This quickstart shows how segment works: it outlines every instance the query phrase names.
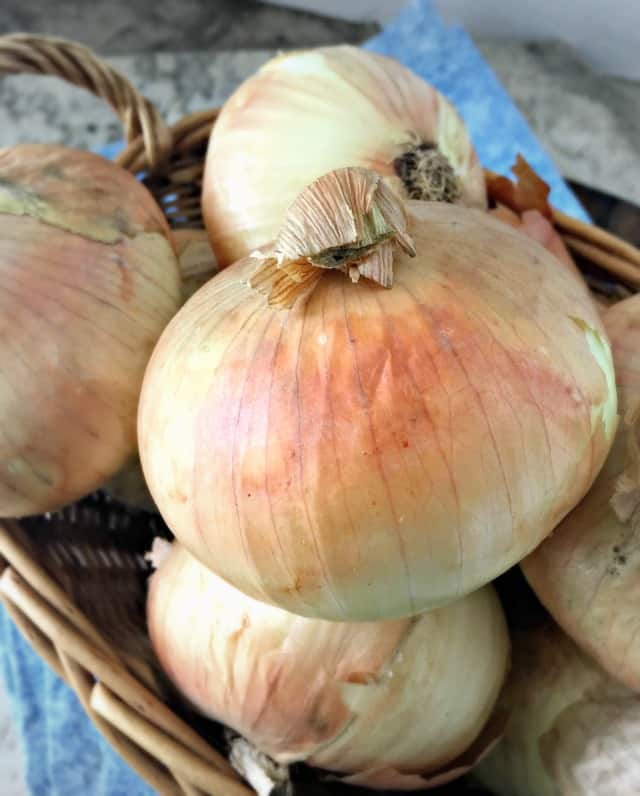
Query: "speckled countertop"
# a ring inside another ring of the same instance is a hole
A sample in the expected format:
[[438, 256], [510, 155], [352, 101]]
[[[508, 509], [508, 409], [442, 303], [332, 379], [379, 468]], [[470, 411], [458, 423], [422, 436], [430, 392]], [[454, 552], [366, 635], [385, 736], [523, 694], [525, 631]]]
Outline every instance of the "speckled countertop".
[[[569, 47], [555, 42], [521, 43], [480, 38], [477, 43], [524, 114], [538, 137], [550, 152], [566, 176], [640, 203], [640, 83], [596, 75], [578, 59]], [[157, 105], [167, 120], [174, 121], [188, 113], [222, 103], [237, 84], [275, 53], [275, 48], [216, 52], [204, 51], [115, 55], [107, 59]], [[67, 87], [55, 78], [20, 77], [5, 78], [0, 84], [0, 145], [9, 145], [18, 141], [57, 141], [80, 147], [96, 147], [121, 137], [120, 126], [108, 107], [80, 90]]]

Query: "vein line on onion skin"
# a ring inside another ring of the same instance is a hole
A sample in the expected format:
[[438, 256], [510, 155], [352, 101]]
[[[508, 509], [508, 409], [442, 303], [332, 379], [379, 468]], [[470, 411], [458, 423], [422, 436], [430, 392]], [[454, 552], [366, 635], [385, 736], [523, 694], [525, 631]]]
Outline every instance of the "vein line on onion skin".
[[[520, 377], [520, 381], [531, 401], [531, 405], [534, 406], [540, 418], [544, 435], [552, 482], [557, 483], [555, 464], [553, 459], [551, 442], [547, 417], [540, 404], [536, 399], [534, 395], [521, 363], [519, 362], [517, 357], [505, 346], [504, 351], [511, 364]], [[518, 341], [524, 344], [524, 341], [514, 322], [510, 324], [511, 330]], [[499, 320], [502, 320], [486, 299], [482, 299], [483, 304], [492, 315]], [[490, 334], [497, 340], [493, 331], [490, 329]], [[545, 338], [549, 343], [549, 338], [545, 334]], [[522, 425], [519, 423], [521, 430]]]
[[[107, 401], [102, 391], [95, 388], [91, 380], [81, 382], [84, 392], [94, 398], [100, 403], [120, 416], [119, 407]], [[74, 422], [82, 427], [89, 436], [96, 439], [100, 438], [100, 433], [94, 429], [84, 425], [81, 418], [74, 416]], [[56, 370], [73, 380], [77, 380], [77, 376], [66, 366], [57, 365]], [[27, 307], [38, 320], [46, 319], [47, 325], [51, 326], [55, 331], [56, 327], [44, 314], [38, 315], [31, 308]], [[55, 398], [54, 404], [66, 409], [66, 403], [60, 403]], [[23, 363], [30, 370], [29, 364], [22, 358], [18, 357], [19, 361]], [[32, 333], [29, 338], [38, 342], [39, 338]]]
[[[452, 354], [460, 369], [474, 397], [479, 410], [485, 420], [492, 446], [503, 481], [510, 516], [512, 525], [511, 535], [514, 536], [513, 517], [513, 506], [508, 482], [504, 466], [495, 435], [491, 426], [488, 415], [479, 390], [472, 381], [469, 373], [451, 337], [446, 335], [445, 331], [434, 317], [425, 304], [421, 302], [420, 306], [421, 310], [430, 320], [431, 324], [437, 328], [439, 332], [447, 337]], [[446, 284], [442, 286], [446, 289]]]
[[[420, 396], [424, 409], [424, 413], [431, 428], [442, 460], [446, 467], [456, 507], [456, 532], [458, 547], [458, 568], [456, 594], [461, 594], [461, 586], [464, 557], [464, 548], [461, 525], [460, 505], [460, 498], [452, 467], [452, 459], [453, 447], [451, 447], [451, 458], [448, 458], [440, 440], [434, 420], [425, 398], [419, 389], [410, 370], [407, 365], [406, 371], [416, 392]], [[443, 392], [447, 396], [449, 420], [449, 437], [453, 438], [451, 418], [451, 397], [440, 377], [439, 369], [432, 353], [431, 353], [425, 345], [424, 349], [431, 363], [434, 372], [438, 375]], [[432, 328], [421, 309], [421, 303], [404, 282], [399, 280], [394, 284], [394, 289], [403, 289], [418, 310], [420, 319], [428, 329]]]
[[[553, 345], [554, 341], [550, 340], [548, 333], [528, 308], [517, 301], [517, 294], [510, 298], [513, 304], [532, 325], [539, 331], [543, 338]], [[575, 375], [572, 369], [569, 365], [561, 348], [556, 352], [560, 355], [564, 370], [569, 375], [574, 389], [579, 396], [585, 408], [585, 416], [590, 424], [590, 416], [588, 412], [587, 402], [583, 392], [578, 385]], [[563, 313], [566, 309], [566, 303], [563, 305], [556, 301], [554, 296], [547, 296], [546, 299], [552, 307], [554, 312], [559, 313]], [[591, 435], [590, 462], [590, 470], [593, 465], [594, 439]]]
[[[552, 449], [547, 419], [546, 415], [538, 401], [535, 397], [521, 364], [508, 346], [504, 346], [503, 351], [518, 374], [522, 385], [528, 395], [540, 418], [547, 448], [552, 479], [553, 483], [557, 483], [554, 460], [552, 454]], [[487, 300], [478, 293], [476, 297], [481, 300], [488, 313], [502, 323], [503, 319], [490, 304]], [[515, 323], [509, 323], [512, 333], [518, 341], [526, 345]], [[496, 343], [500, 345], [491, 327], [487, 325], [487, 330]], [[481, 316], [473, 312], [473, 317], [480, 320]], [[544, 339], [550, 343], [548, 335], [544, 332]], [[521, 429], [522, 427], [518, 417], [518, 423]], [[512, 408], [515, 418], [517, 416]], [[541, 327], [540, 331], [545, 332]]]
[[[447, 460], [428, 406], [422, 393], [418, 388], [412, 373], [407, 365], [403, 370], [414, 389], [414, 393], [422, 403], [424, 415], [430, 428], [437, 447], [450, 479], [457, 509], [457, 517], [456, 532], [458, 539], [458, 550], [459, 554], [457, 572], [458, 585], [456, 591], [460, 595], [460, 587], [462, 556], [462, 545], [458, 496], [449, 461]], [[390, 343], [390, 347], [394, 347], [394, 340], [393, 333], [380, 301], [378, 293], [374, 293], [373, 297], [378, 305], [385, 330], [385, 337]], [[414, 445], [412, 449], [415, 452], [424, 472], [428, 477], [428, 472], [424, 465], [424, 461], [418, 447]], [[402, 287], [415, 304], [415, 299], [405, 285], [398, 280], [394, 285], [394, 289], [398, 290]], [[396, 360], [396, 367], [402, 368], [405, 360], [399, 356]], [[402, 449], [398, 449], [403, 459], [407, 452]], [[433, 364], [433, 357], [427, 350], [427, 353]], [[410, 431], [406, 428], [406, 430], [410, 437]]]
[[[259, 314], [259, 306], [257, 301], [256, 305], [251, 313], [245, 317], [237, 330], [231, 337], [220, 358], [219, 364], [212, 374], [212, 381], [215, 376], [217, 371], [229, 350], [239, 335], [245, 331], [251, 320], [255, 319]], [[198, 533], [202, 542], [211, 555], [215, 556], [216, 552], [212, 546], [213, 539], [209, 540], [203, 529], [204, 525], [199, 508], [198, 501], [193, 501], [193, 516]], [[197, 456], [194, 456], [192, 466], [192, 480], [194, 493], [197, 491], [196, 484], [198, 479], [197, 472]], [[198, 448], [198, 430], [197, 425], [194, 429], [195, 440], [194, 449]], [[223, 318], [221, 318], [218, 324], [209, 330], [209, 334], [214, 331], [217, 325], [223, 323]], [[184, 340], [189, 348], [192, 341], [190, 337]], [[244, 547], [246, 540], [241, 532], [241, 539]], [[235, 304], [235, 298], [231, 290], [231, 297]], [[182, 371], [184, 380], [186, 378], [186, 371]], [[236, 503], [236, 511], [238, 511], [237, 501]], [[214, 512], [216, 505], [214, 502]]]
[[[386, 492], [388, 505], [394, 520], [399, 551], [406, 577], [407, 594], [411, 612], [415, 614], [415, 598], [413, 592], [405, 546], [401, 528], [386, 474], [381, 459], [371, 414], [370, 401], [364, 390], [358, 361], [356, 344], [351, 332], [346, 307], [346, 299], [344, 298], [346, 289], [346, 282], [342, 284], [343, 298], [343, 311], [348, 343], [352, 354], [354, 369], [359, 390], [363, 398], [370, 430], [370, 434], [374, 444], [374, 457]], [[357, 301], [361, 304], [361, 299], [356, 290]]]
[[[277, 342], [274, 348], [272, 363], [270, 370], [270, 375], [267, 403], [267, 418], [264, 448], [265, 460], [264, 465], [265, 481], [264, 485], [269, 509], [270, 520], [280, 552], [280, 559], [289, 583], [295, 583], [295, 578], [287, 559], [284, 546], [276, 524], [269, 485], [269, 444], [271, 437], [271, 412], [273, 387], [275, 376], [276, 366], [284, 332], [290, 319], [288, 312], [282, 321]], [[294, 589], [294, 594], [296, 594], [302, 605], [308, 606], [301, 594]]]
[[[331, 369], [328, 362], [327, 346], [323, 346], [323, 357], [325, 378], [327, 386], [327, 400], [332, 422], [331, 423], [331, 436], [337, 479], [340, 485], [340, 493], [342, 497], [342, 503], [351, 531], [351, 537], [357, 551], [358, 563], [360, 564], [362, 557], [359, 535], [355, 527], [347, 496], [349, 491], [343, 479], [341, 463], [337, 448], [335, 416], [331, 390], [330, 386], [331, 376]], [[326, 323], [325, 308], [329, 291], [327, 290], [324, 295], [324, 299], [322, 309], [322, 333], [325, 334]]]
[[[294, 372], [294, 381], [297, 413], [296, 428], [297, 432], [299, 456], [298, 470], [302, 504], [318, 563], [320, 566], [322, 577], [336, 606], [340, 612], [344, 614], [344, 607], [340, 601], [329, 578], [324, 559], [321, 554], [319, 545], [314, 526], [312, 524], [304, 487], [304, 442], [301, 429], [302, 418], [301, 416], [299, 371], [301, 359], [302, 342], [305, 337], [304, 332], [309, 312], [305, 310], [302, 321], [296, 355], [296, 362]], [[317, 296], [316, 292], [308, 298], [307, 309]]]
[[[527, 381], [524, 377], [521, 369], [513, 359], [506, 345], [500, 343], [488, 323], [478, 314], [469, 312], [466, 305], [464, 311], [467, 318], [472, 318], [483, 327], [488, 336], [496, 346], [507, 358], [520, 378], [539, 413], [543, 415], [542, 411], [532, 395]], [[511, 401], [507, 396], [502, 386], [501, 380], [498, 379], [496, 385], [504, 402], [509, 408], [522, 437], [522, 424], [515, 410]], [[489, 360], [483, 348], [479, 345], [475, 348], [485, 363], [489, 372]], [[503, 320], [484, 300], [485, 307], [493, 313], [498, 320]], [[449, 285], [443, 284], [443, 289], [455, 296], [453, 289]], [[510, 497], [508, 493], [510, 514], [513, 519], [513, 512]], [[524, 457], [526, 462], [526, 449], [523, 444]], [[513, 540], [515, 535], [512, 528], [511, 536]], [[546, 424], [543, 420], [543, 425], [546, 431]], [[551, 462], [551, 468], [553, 474], [553, 466]]]
[[[268, 329], [274, 319], [274, 315], [268, 315], [266, 321], [254, 348], [250, 361], [245, 367], [245, 373], [238, 404], [238, 409], [233, 429], [233, 436], [231, 446], [231, 484], [238, 527], [247, 565], [252, 567], [256, 583], [262, 593], [266, 594], [263, 581], [259, 573], [259, 569], [254, 556], [250, 552], [251, 547], [248, 541], [246, 526], [242, 519], [238, 501], [239, 485], [237, 481], [236, 464], [237, 446], [237, 433], [240, 422], [246, 390], [253, 366], [263, 342]], [[246, 332], [246, 327], [244, 323], [238, 333], [239, 334]]]
[[[97, 331], [105, 334], [107, 338], [115, 342], [123, 348], [134, 353], [137, 349], [131, 345], [129, 341], [116, 336], [112, 331], [96, 324], [94, 319], [90, 316], [85, 315], [75, 309], [72, 310], [67, 304], [63, 302], [61, 297], [54, 297], [48, 292], [41, 290], [34, 286], [30, 288], [32, 295], [46, 299], [49, 303], [59, 307], [72, 318], [76, 318]], [[33, 312], [33, 310], [22, 302], [23, 296], [18, 292], [12, 290], [9, 283], [4, 283], [2, 287], [3, 292], [18, 299], [20, 304]], [[36, 317], [44, 317], [49, 326], [53, 325], [44, 313]], [[126, 316], [128, 320], [135, 320], [130, 316]], [[19, 284], [19, 280], [14, 280], [14, 284]], [[92, 298], [96, 298], [89, 294]]]
[[[90, 382], [82, 382], [83, 390], [88, 394], [92, 396], [109, 409], [114, 410], [119, 415], [116, 407], [106, 400], [102, 391], [95, 389]], [[83, 419], [74, 415], [73, 419], [75, 424], [81, 427], [89, 437], [100, 439], [100, 433], [94, 429], [83, 424]], [[63, 367], [57, 366], [57, 370], [66, 376], [69, 376], [71, 380], [75, 379], [75, 376], [68, 367]], [[64, 410], [68, 409], [67, 408], [66, 402], [60, 402], [55, 397], [49, 399], [53, 404]], [[44, 317], [47, 321], [49, 326], [56, 328], [44, 315], [38, 315], [29, 307], [26, 308], [40, 321]], [[15, 348], [16, 358], [29, 370], [31, 369], [29, 362], [19, 355]], [[30, 334], [31, 339], [38, 341], [40, 339], [33, 334]], [[8, 380], [4, 383], [10, 383]]]

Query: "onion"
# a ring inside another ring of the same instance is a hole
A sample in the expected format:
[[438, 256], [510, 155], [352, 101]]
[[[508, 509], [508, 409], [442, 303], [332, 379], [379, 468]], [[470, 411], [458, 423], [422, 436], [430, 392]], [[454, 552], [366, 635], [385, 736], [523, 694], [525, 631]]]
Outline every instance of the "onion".
[[526, 210], [519, 215], [505, 206], [501, 205], [489, 211], [494, 217], [521, 231], [542, 245], [556, 257], [558, 261], [568, 268], [577, 275], [580, 273], [561, 236], [550, 221], [546, 218], [536, 209]]
[[612, 675], [636, 690], [640, 690], [640, 514], [640, 477], [638, 454], [638, 408], [640, 404], [640, 296], [634, 296], [608, 309], [603, 317], [612, 345], [621, 412], [628, 422], [620, 423], [615, 444], [602, 471], [588, 495], [557, 528], [551, 537], [522, 563], [525, 575], [541, 600], [563, 628]]
[[220, 270], [207, 235], [206, 230], [186, 228], [173, 230], [182, 283], [182, 299], [185, 301]]
[[[584, 284], [539, 245], [483, 212], [441, 203], [409, 202], [407, 228], [400, 203], [373, 173], [347, 169], [316, 181], [294, 204], [275, 246], [220, 272], [191, 298], [163, 333], [146, 372], [139, 412], [140, 455], [146, 478], [158, 508], [180, 541], [207, 566], [249, 595], [304, 615], [355, 621], [407, 616], [448, 602], [490, 581], [533, 549], [587, 491], [607, 454], [615, 428], [616, 396], [608, 342]], [[314, 274], [324, 274], [311, 294], [286, 311], [276, 305], [305, 291]], [[380, 242], [363, 244], [376, 216], [380, 222]], [[271, 306], [248, 282], [269, 291]], [[392, 279], [393, 288], [384, 291], [374, 280]]]
[[210, 137], [203, 186], [203, 215], [219, 263], [224, 267], [275, 238], [289, 206], [304, 187], [329, 171], [345, 167], [368, 167], [383, 175], [399, 194], [416, 199], [442, 199], [485, 208], [486, 204], [484, 174], [464, 126], [454, 107], [434, 88], [394, 60], [349, 46], [337, 46], [284, 54], [272, 60], [245, 82], [225, 104]]
[[136, 410], [144, 368], [159, 334], [179, 306], [179, 275], [166, 221], [151, 195], [134, 177], [99, 156], [55, 146], [25, 145], [0, 151], [0, 415], [4, 421], [0, 441], [0, 516], [19, 516], [52, 510], [89, 492], [113, 475], [136, 450]]
[[546, 627], [513, 635], [513, 667], [498, 705], [510, 714], [503, 739], [476, 769], [475, 776], [497, 796], [630, 796], [640, 792], [640, 763], [637, 752], [640, 741], [640, 697], [611, 679], [556, 628]]
[[505, 677], [509, 653], [509, 640], [502, 610], [493, 588], [487, 587], [449, 606], [412, 619], [373, 623], [339, 623], [303, 618], [246, 597], [200, 564], [176, 543], [151, 580], [147, 607], [148, 625], [153, 647], [172, 682], [197, 710], [232, 727], [281, 764], [301, 761], [347, 775], [354, 784], [414, 790], [461, 775], [495, 739], [495, 723], [487, 723]]

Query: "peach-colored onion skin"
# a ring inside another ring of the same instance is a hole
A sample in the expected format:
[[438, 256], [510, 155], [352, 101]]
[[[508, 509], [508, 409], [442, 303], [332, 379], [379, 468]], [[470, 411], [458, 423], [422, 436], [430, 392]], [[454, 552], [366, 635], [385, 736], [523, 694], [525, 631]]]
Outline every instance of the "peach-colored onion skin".
[[[256, 261], [243, 261], [219, 273], [181, 309], [162, 336], [147, 369], [139, 411], [139, 444], [144, 473], [159, 510], [180, 541], [211, 569], [248, 594], [301, 614], [339, 620], [370, 620], [409, 615], [448, 602], [484, 584], [528, 554], [584, 495], [603, 463], [612, 438], [616, 404], [604, 331], [585, 286], [538, 244], [481, 211], [437, 203], [410, 202], [409, 230], [418, 251], [416, 259], [396, 254], [394, 286], [387, 291], [365, 280], [353, 285], [341, 274], [327, 272], [307, 301], [285, 311], [274, 309], [246, 284]], [[585, 325], [602, 339], [603, 370], [591, 350]]]
[[429, 84], [394, 60], [350, 46], [337, 46], [286, 54], [272, 60], [247, 81], [227, 100], [214, 126], [209, 143], [203, 186], [203, 215], [219, 264], [226, 266], [275, 238], [288, 208], [306, 184], [337, 168], [363, 166], [383, 175], [402, 196], [408, 195], [394, 168], [394, 159], [405, 151], [412, 140], [435, 143], [453, 164], [462, 189], [461, 204], [486, 207], [485, 176], [465, 127], [453, 106]]
[[472, 775], [497, 796], [632, 796], [640, 792], [640, 764], [637, 753], [640, 736], [640, 697], [611, 678], [557, 627], [549, 625], [513, 634], [513, 665], [498, 704], [508, 716], [503, 738], [478, 766]]
[[56, 146], [26, 145], [0, 151], [0, 416], [0, 516], [20, 516], [55, 509], [86, 494], [116, 472], [136, 450], [136, 412], [144, 369], [159, 334], [180, 305], [179, 274], [167, 224], [152, 196], [133, 176], [101, 157]]
[[[635, 690], [640, 691], [640, 529], [619, 520], [611, 504], [617, 481], [625, 468], [629, 427], [620, 421], [615, 443], [603, 469], [589, 493], [537, 550], [522, 563], [524, 573], [539, 597], [561, 626], [611, 674]], [[634, 296], [606, 310], [602, 318], [610, 338], [615, 366], [621, 417], [640, 401], [640, 297]]]
[[385, 781], [407, 791], [424, 787], [431, 772], [444, 776], [449, 763], [459, 776], [458, 757], [468, 749], [482, 735], [505, 678], [509, 655], [509, 640], [503, 613], [494, 590], [489, 586], [445, 608], [411, 619], [374, 623], [338, 623], [300, 617], [245, 596], [197, 562], [185, 549], [175, 544], [151, 580], [147, 608], [150, 637], [161, 664], [176, 687], [197, 710], [232, 727], [279, 762], [304, 761], [337, 772], [357, 775], [361, 784]]
[[505, 206], [499, 206], [489, 210], [490, 214], [524, 233], [542, 245], [549, 251], [556, 256], [560, 263], [571, 270], [576, 276], [580, 273], [560, 234], [549, 220], [539, 211], [535, 209], [526, 210], [520, 215]]

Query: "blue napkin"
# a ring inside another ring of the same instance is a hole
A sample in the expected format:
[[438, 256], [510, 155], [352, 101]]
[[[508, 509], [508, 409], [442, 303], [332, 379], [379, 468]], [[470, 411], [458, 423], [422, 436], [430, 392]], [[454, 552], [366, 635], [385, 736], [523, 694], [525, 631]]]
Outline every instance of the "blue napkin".
[[23, 639], [3, 608], [0, 611], [0, 670], [10, 698], [16, 723], [23, 743], [26, 779], [29, 792], [35, 796], [151, 796], [154, 792], [119, 757], [93, 726], [73, 692], [48, 667]]
[[[467, 124], [483, 165], [506, 175], [519, 151], [552, 187], [551, 200], [560, 208], [578, 217], [586, 218], [585, 213], [562, 180], [553, 163], [534, 137], [520, 114], [464, 31], [444, 25], [428, 0], [413, 0], [380, 35], [365, 44], [368, 49], [394, 57], [431, 82], [457, 106]], [[0, 608], [0, 670], [11, 698], [17, 723], [24, 743], [27, 781], [30, 792], [36, 796], [148, 796], [152, 792], [105, 743], [89, 721], [71, 690], [55, 676], [22, 639], [4, 611]], [[102, 149], [104, 156], [113, 157], [122, 145], [118, 144]]]

